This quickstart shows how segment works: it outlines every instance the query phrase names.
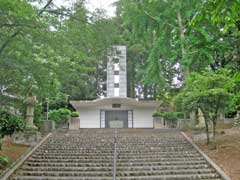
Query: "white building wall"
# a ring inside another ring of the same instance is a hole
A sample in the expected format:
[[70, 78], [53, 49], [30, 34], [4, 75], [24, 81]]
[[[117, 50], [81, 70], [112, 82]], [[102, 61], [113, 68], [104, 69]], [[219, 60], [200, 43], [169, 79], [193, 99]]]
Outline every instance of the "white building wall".
[[153, 120], [152, 115], [154, 111], [154, 109], [150, 109], [140, 108], [138, 109], [134, 109], [133, 112], [133, 124], [134, 128], [153, 128]]
[[80, 114], [80, 128], [100, 128], [100, 111], [97, 109], [92, 108], [87, 109], [83, 108], [85, 109], [79, 109], [78, 111]]
[[[77, 111], [80, 113], [80, 128], [102, 128], [100, 127], [104, 128], [105, 125], [102, 124], [101, 127], [100, 126], [100, 109], [105, 110], [133, 110], [133, 128], [153, 128], [153, 120], [152, 115], [155, 110], [152, 108], [136, 108], [125, 106], [121, 106], [123, 107], [118, 109], [112, 108], [111, 108], [108, 106], [102, 106], [104, 107], [88, 108], [82, 108]], [[128, 128], [132, 128], [130, 124]]]

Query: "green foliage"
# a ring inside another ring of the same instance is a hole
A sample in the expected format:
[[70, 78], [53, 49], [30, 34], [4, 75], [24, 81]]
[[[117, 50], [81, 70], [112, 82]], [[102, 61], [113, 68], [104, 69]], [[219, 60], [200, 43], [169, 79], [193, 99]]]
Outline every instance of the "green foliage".
[[[185, 82], [181, 91], [174, 99], [174, 103], [176, 108], [184, 111], [188, 111], [197, 110], [199, 107], [203, 113], [205, 119], [206, 131], [208, 136], [208, 122], [211, 121], [213, 125], [213, 136], [215, 139], [215, 130], [217, 122], [219, 112], [224, 110], [227, 107], [232, 96], [231, 91], [232, 86], [233, 88], [233, 82], [230, 76], [230, 71], [225, 69], [221, 69], [215, 72], [208, 69], [204, 71], [200, 74], [201, 73], [191, 73]], [[208, 140], [209, 143], [209, 137]]]
[[170, 112], [164, 111], [166, 112], [155, 112], [153, 115], [153, 117], [162, 117], [166, 120], [176, 121], [181, 118], [183, 118], [184, 114], [181, 112], [176, 112], [172, 111]]
[[[179, 78], [180, 82], [187, 78], [188, 74], [192, 72], [200, 72], [209, 67], [213, 70], [224, 68], [230, 69], [234, 72], [240, 71], [239, 37], [240, 23], [240, 1], [216, 0], [203, 1], [191, 0], [182, 1], [178, 0], [174, 1], [159, 0], [143, 1], [137, 1], [119, 0], [117, 8], [117, 12], [124, 28], [124, 35], [127, 39], [126, 42], [131, 49], [130, 53], [132, 62], [129, 62], [129, 67], [136, 69], [130, 69], [128, 74], [135, 73], [129, 77], [130, 81], [129, 84], [135, 83], [135, 87], [140, 87], [146, 91], [144, 94], [160, 94], [167, 92], [172, 88], [172, 80], [174, 76]], [[138, 50], [137, 53], [132, 51], [132, 47]], [[145, 86], [141, 86], [141, 82], [145, 82]], [[130, 89], [133, 91], [133, 87]]]
[[71, 116], [71, 111], [68, 109], [60, 108], [62, 109], [53, 110], [49, 111], [49, 119], [54, 121], [58, 123], [59, 122], [66, 122]]
[[237, 33], [240, 19], [240, 12], [239, 14], [240, 8], [240, 4], [239, 0], [230, 1], [226, 0], [217, 1], [213, 0], [208, 0], [210, 1], [204, 1], [202, 2], [200, 7], [193, 19], [192, 22], [194, 24], [204, 19], [206, 19], [213, 22], [217, 24], [221, 24], [223, 28], [223, 33], [228, 33], [226, 32], [232, 31], [233, 34]]
[[[35, 114], [35, 121], [39, 122], [42, 118], [41, 114], [45, 112], [46, 98], [49, 98], [49, 109], [67, 108], [70, 100], [81, 100], [94, 99], [98, 96], [104, 95], [105, 89], [103, 85], [106, 78], [107, 49], [114, 44], [122, 44], [128, 47], [127, 57], [128, 73], [128, 96], [133, 98], [156, 99], [166, 94], [173, 89], [173, 77], [178, 77], [181, 82], [186, 80], [191, 72], [199, 72], [209, 67], [214, 71], [223, 67], [229, 69], [234, 73], [240, 71], [240, 48], [239, 44], [240, 14], [239, 0], [232, 1], [224, 0], [210, 0], [206, 1], [192, 0], [177, 0], [173, 1], [159, 0], [150, 0], [138, 1], [120, 0], [116, 2], [117, 8], [117, 17], [107, 18], [104, 11], [100, 10], [90, 13], [86, 7], [84, 0], [77, 0], [70, 9], [56, 7], [52, 4], [45, 6], [46, 1], [6, 0], [0, 2], [0, 105], [13, 107], [20, 110], [24, 115], [23, 101], [28, 94], [33, 93], [37, 95], [39, 104]], [[197, 108], [197, 96], [202, 101], [196, 89], [189, 95], [186, 89], [186, 94], [180, 93], [179, 104], [184, 103], [185, 109]], [[226, 95], [222, 87], [212, 90], [201, 92], [201, 97], [208, 97], [212, 103], [218, 94]], [[234, 95], [228, 108], [230, 112], [235, 112], [239, 107], [239, 89], [231, 91]], [[30, 2], [40, 2], [41, 6], [34, 7]], [[194, 81], [194, 75], [191, 75], [192, 81]], [[197, 85], [195, 89], [202, 88]], [[45, 9], [39, 9], [39, 7], [45, 7]], [[33, 90], [32, 86], [37, 87]], [[189, 98], [184, 99], [185, 95]]]
[[[115, 38], [115, 27], [112, 20], [107, 18], [103, 11], [97, 11], [91, 14], [85, 6], [84, 1], [80, 0], [74, 3], [72, 7], [68, 9], [55, 7], [52, 2], [47, 6], [45, 6], [48, 1], [38, 1], [41, 5], [37, 6], [33, 6], [31, 1], [6, 0], [0, 2], [0, 75], [0, 106], [9, 106], [20, 110], [24, 115], [25, 111], [21, 106], [22, 102], [28, 94], [33, 93], [38, 97], [38, 108], [35, 112], [35, 119], [38, 123], [42, 118], [41, 114], [44, 112], [46, 98], [50, 99], [49, 106], [52, 109], [67, 107], [69, 103], [68, 100], [78, 100], [93, 99], [103, 94], [102, 83], [105, 79], [105, 72], [102, 70], [106, 68], [106, 51], [108, 47], [112, 45]], [[32, 86], [36, 87], [33, 92]], [[43, 6], [45, 9], [38, 9]]]
[[[153, 85], [156, 91], [162, 90], [163, 91], [169, 88], [172, 82], [172, 79], [177, 70], [184, 70], [183, 64], [186, 52], [186, 38], [184, 32], [187, 26], [190, 21], [190, 17], [193, 15], [195, 6], [198, 1], [188, 1], [190, 0], [182, 1], [167, 1], [163, 0], [155, 1], [133, 1], [121, 0], [119, 3], [119, 13], [122, 15], [123, 23], [126, 29], [130, 29], [129, 35], [128, 39], [133, 40], [132, 45], [133, 47], [135, 44], [140, 45], [146, 49], [146, 53], [144, 58], [148, 60], [143, 67], [143, 75], [141, 80], [149, 85]], [[175, 68], [176, 63], [180, 63], [180, 69]]]
[[72, 112], [71, 115], [71, 117], [79, 117], [79, 113], [77, 112]]
[[187, 111], [195, 110], [200, 107], [203, 110], [212, 111], [216, 111], [216, 109], [223, 109], [227, 106], [230, 99], [231, 95], [230, 91], [233, 84], [232, 80], [229, 76], [229, 71], [225, 70], [218, 70], [216, 73], [210, 70], [206, 70], [201, 73], [191, 73], [189, 77], [186, 80], [181, 91], [174, 99], [174, 103], [176, 108]]
[[9, 163], [9, 158], [5, 156], [0, 156], [0, 169], [2, 169], [8, 165]]
[[24, 123], [23, 119], [4, 110], [0, 110], [0, 137], [2, 138], [6, 135], [12, 135], [14, 132], [21, 131], [24, 129]]
[[229, 117], [234, 117], [236, 114], [237, 110], [240, 110], [240, 73], [238, 72], [236, 72], [232, 77], [233, 85], [231, 91], [233, 95], [233, 97], [232, 97], [228, 107], [226, 109], [226, 115]]
[[152, 116], [153, 117], [161, 117], [161, 113], [159, 112], [154, 112]]

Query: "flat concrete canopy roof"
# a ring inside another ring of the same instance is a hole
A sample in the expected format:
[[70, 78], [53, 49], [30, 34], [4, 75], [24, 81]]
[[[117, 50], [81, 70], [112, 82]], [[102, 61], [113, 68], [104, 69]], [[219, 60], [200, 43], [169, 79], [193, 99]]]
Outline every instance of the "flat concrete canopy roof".
[[139, 101], [135, 99], [130, 98], [118, 97], [108, 97], [106, 98], [93, 100], [91, 101], [70, 101], [71, 105], [76, 108], [82, 108], [93, 107], [104, 106], [114, 104], [120, 104], [124, 106], [124, 105], [128, 106], [139, 107], [155, 107], [155, 108], [161, 104], [157, 101]]

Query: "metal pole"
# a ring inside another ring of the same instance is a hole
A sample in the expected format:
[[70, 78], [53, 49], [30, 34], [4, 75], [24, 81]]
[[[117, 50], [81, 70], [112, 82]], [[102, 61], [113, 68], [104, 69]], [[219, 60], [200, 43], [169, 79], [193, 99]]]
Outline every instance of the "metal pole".
[[117, 156], [117, 131], [115, 128], [114, 139], [114, 155], [113, 159], [114, 157], [113, 162], [113, 180], [116, 180], [116, 170]]

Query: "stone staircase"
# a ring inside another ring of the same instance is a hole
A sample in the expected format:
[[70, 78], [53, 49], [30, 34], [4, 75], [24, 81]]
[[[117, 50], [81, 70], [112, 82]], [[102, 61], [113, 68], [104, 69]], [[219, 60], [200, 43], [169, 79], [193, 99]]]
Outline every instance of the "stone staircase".
[[37, 149], [27, 161], [11, 176], [10, 180], [102, 180], [221, 180], [220, 176], [215, 171], [206, 161], [179, 132], [166, 130], [140, 129], [119, 129], [115, 131], [114, 129], [82, 129], [78, 131], [70, 131], [66, 133], [58, 132], [54, 133], [45, 141], [41, 147]]

